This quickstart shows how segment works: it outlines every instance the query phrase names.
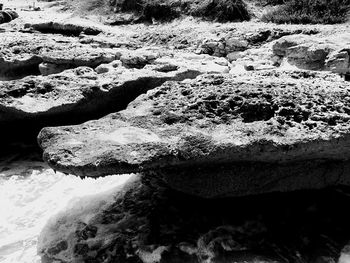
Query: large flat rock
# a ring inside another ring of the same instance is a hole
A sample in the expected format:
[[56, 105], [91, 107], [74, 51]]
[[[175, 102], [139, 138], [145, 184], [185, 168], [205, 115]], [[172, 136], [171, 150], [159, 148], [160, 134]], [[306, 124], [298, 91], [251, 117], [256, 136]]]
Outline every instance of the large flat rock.
[[[95, 70], [89, 67], [80, 67], [49, 76], [31, 76], [18, 80], [0, 82], [0, 120], [2, 140], [6, 141], [10, 137], [19, 136], [17, 140], [27, 136], [34, 139], [42, 127], [67, 124], [75, 124], [101, 117], [109, 113], [125, 109], [127, 104], [143, 93], [164, 83], [169, 80], [182, 80], [195, 77], [201, 74], [209, 72], [223, 72], [228, 71], [227, 65], [219, 65], [214, 61], [219, 59], [211, 59], [207, 56], [194, 56], [199, 59], [187, 59], [182, 56], [176, 58], [162, 57], [141, 69], [124, 67], [121, 61], [115, 60], [108, 64], [102, 64]], [[86, 62], [83, 55], [73, 60], [79, 64], [80, 59]], [[96, 60], [101, 59], [97, 49]], [[26, 129], [28, 134], [23, 134], [22, 130]]]
[[320, 188], [336, 184], [350, 184], [350, 178], [350, 140], [349, 133], [350, 107], [349, 85], [337, 77], [304, 71], [284, 73], [272, 71], [272, 72], [245, 74], [240, 76], [228, 75], [212, 75], [202, 76], [193, 81], [169, 82], [141, 96], [129, 105], [126, 110], [111, 114], [101, 119], [79, 125], [43, 129], [39, 136], [39, 142], [44, 151], [44, 158], [52, 168], [68, 173], [84, 176], [96, 177], [111, 174], [141, 172], [153, 177], [159, 177], [178, 190], [207, 197], [254, 194], [273, 191], [287, 191], [308, 188]]

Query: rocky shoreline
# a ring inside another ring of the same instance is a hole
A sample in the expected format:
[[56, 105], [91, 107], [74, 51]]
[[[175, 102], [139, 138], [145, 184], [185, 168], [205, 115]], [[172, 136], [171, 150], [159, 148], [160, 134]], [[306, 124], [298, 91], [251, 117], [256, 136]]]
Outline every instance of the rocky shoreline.
[[0, 50], [0, 142], [3, 148], [26, 142], [34, 144], [37, 136], [45, 161], [53, 170], [82, 177], [98, 177], [110, 175], [133, 174], [132, 178], [124, 185], [106, 193], [84, 198], [50, 220], [40, 235], [38, 250], [43, 262], [105, 262], [151, 263], [200, 262], [206, 263], [249, 262], [347, 263], [350, 256], [347, 244], [350, 238], [349, 219], [343, 210], [347, 208], [350, 181], [349, 142], [350, 102], [348, 77], [350, 65], [350, 37], [346, 26], [335, 28], [324, 26], [281, 26], [258, 23], [210, 25], [204, 30], [193, 25], [193, 33], [181, 24], [149, 25], [146, 31], [144, 25], [128, 25], [115, 29], [97, 24], [92, 26], [83, 21], [65, 19], [58, 21], [45, 17], [34, 19], [28, 16], [3, 25], [0, 36], [3, 41]]

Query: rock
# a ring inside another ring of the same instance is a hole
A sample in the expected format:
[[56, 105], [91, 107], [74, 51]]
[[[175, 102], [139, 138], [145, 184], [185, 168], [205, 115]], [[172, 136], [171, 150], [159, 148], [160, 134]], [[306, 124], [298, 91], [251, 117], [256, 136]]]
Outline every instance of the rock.
[[19, 59], [8, 59], [3, 57], [2, 58], [0, 53], [0, 55], [0, 81], [5, 80], [19, 78], [26, 76], [30, 74], [36, 75], [40, 73], [39, 70], [38, 65], [43, 61], [41, 57], [36, 55], [31, 55], [23, 57]]
[[37, 31], [44, 33], [49, 33], [53, 34], [53, 33], [71, 36], [78, 36], [83, 33], [86, 35], [96, 35], [101, 34], [102, 30], [96, 27], [92, 27], [88, 25], [78, 24], [68, 22], [70, 21], [65, 22], [49, 21], [50, 22], [29, 23], [25, 24], [25, 28], [31, 28]]
[[86, 66], [95, 67], [103, 63], [108, 63], [122, 56], [119, 50], [114, 50], [107, 48], [93, 48], [81, 43], [74, 37], [70, 37], [58, 35], [49, 35], [33, 33], [32, 34], [16, 32], [6, 32], [2, 34], [2, 44], [0, 48], [0, 80], [8, 80], [19, 79], [29, 75], [37, 75], [42, 74], [47, 75], [60, 72], [66, 69], [82, 66]]
[[83, 66], [94, 68], [100, 65], [100, 64], [109, 63], [120, 58], [122, 54], [118, 51], [115, 51], [111, 49], [101, 49], [89, 48], [83, 47], [85, 48], [75, 48], [67, 52], [66, 50], [55, 50], [41, 53], [41, 55], [43, 62], [39, 67], [41, 74], [45, 76], [48, 75], [62, 72], [64, 70], [78, 67]]
[[[261, 262], [268, 263], [291, 262], [334, 262], [339, 256], [341, 246], [349, 228], [347, 215], [337, 213], [348, 201], [347, 197], [339, 195], [334, 191], [303, 192], [245, 198], [235, 198], [212, 200], [201, 199], [179, 193], [146, 179], [139, 175], [134, 175], [126, 184], [99, 195], [84, 197], [71, 202], [67, 209], [51, 219], [43, 229], [38, 242], [38, 251], [43, 263], [56, 262], [66, 263], [71, 262], [136, 262], [141, 263], [158, 262], [162, 263], [177, 262], [192, 263]], [[331, 261], [318, 261], [321, 259], [328, 259]]]
[[[169, 80], [183, 80], [189, 78], [194, 78], [200, 74], [211, 72], [221, 73], [227, 71], [229, 67], [216, 64], [212, 60], [207, 61], [203, 58], [196, 61], [188, 61], [181, 57], [176, 58], [162, 58], [142, 69], [123, 68], [121, 61], [113, 61], [108, 64], [104, 64], [105, 70], [102, 65], [95, 71], [88, 67], [79, 67], [75, 69], [67, 70], [59, 74], [46, 76], [31, 76], [20, 80], [4, 82], [0, 82], [0, 124], [2, 128], [0, 132], [2, 143], [19, 136], [35, 138], [40, 129], [45, 126], [80, 123], [87, 120], [101, 117], [109, 113], [124, 109], [134, 98], [148, 90], [156, 87]], [[72, 60], [76, 63], [92, 63], [89, 57], [83, 55]], [[24, 135], [19, 135], [24, 127], [28, 132]], [[96, 55], [96, 60], [100, 63], [100, 57]], [[210, 64], [215, 64], [215, 67]]]
[[199, 50], [198, 53], [203, 54], [207, 54], [219, 57], [223, 57], [230, 53], [240, 51], [246, 50], [248, 47], [248, 43], [246, 40], [237, 38], [238, 37], [226, 37], [228, 38], [213, 39], [215, 40], [209, 39], [205, 40], [202, 45], [201, 45]]
[[328, 55], [334, 48], [334, 44], [325, 42], [321, 39], [316, 38], [312, 36], [304, 35], [293, 35], [284, 37], [276, 41], [272, 48], [275, 55], [281, 56], [286, 58], [290, 64], [294, 65], [301, 69], [319, 70], [323, 70], [325, 67], [325, 61]]
[[124, 66], [128, 68], [143, 68], [146, 64], [150, 64], [160, 55], [151, 52], [139, 51], [140, 52], [135, 51], [137, 52], [129, 52], [125, 54], [122, 55], [120, 59]]
[[242, 57], [242, 52], [232, 52], [226, 55], [228, 56], [226, 57], [227, 59], [230, 63], [237, 60], [238, 59]]
[[272, 47], [274, 55], [285, 58], [289, 64], [293, 65], [301, 69], [318, 70], [330, 70], [335, 73], [344, 73], [344, 69], [350, 67], [346, 57], [347, 56], [346, 51], [350, 43], [350, 34], [343, 34], [329, 37], [319, 37], [304, 35], [292, 35], [283, 37], [276, 41]]
[[349, 73], [350, 71], [350, 60], [349, 55], [350, 49], [341, 49], [330, 53], [326, 61], [326, 67], [332, 71], [333, 73], [344, 74]]
[[338, 263], [346, 263], [350, 262], [350, 248], [349, 244], [345, 246], [342, 250], [339, 258]]
[[92, 121], [76, 126], [44, 128], [39, 135], [38, 140], [44, 152], [44, 158], [53, 169], [81, 176], [95, 177], [113, 174], [141, 172], [150, 178], [157, 178], [165, 182], [171, 187], [184, 192], [205, 197], [215, 197], [257, 194], [276, 191], [290, 191], [300, 189], [319, 188], [341, 184], [350, 184], [348, 175], [350, 167], [349, 142], [348, 136], [350, 115], [348, 99], [348, 86], [340, 77], [304, 71], [296, 72], [261, 71], [243, 74], [239, 76], [221, 75], [212, 75], [200, 77], [195, 80], [180, 82], [169, 82], [141, 96], [129, 105], [126, 110], [111, 114], [99, 120]]
[[7, 23], [17, 18], [18, 18], [18, 16], [17, 12], [16, 12], [12, 10], [0, 10], [0, 24], [5, 23]]

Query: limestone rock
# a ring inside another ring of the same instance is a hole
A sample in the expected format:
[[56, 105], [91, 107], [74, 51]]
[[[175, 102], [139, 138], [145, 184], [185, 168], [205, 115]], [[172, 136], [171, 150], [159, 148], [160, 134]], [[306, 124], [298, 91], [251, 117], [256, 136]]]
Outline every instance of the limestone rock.
[[301, 69], [320, 70], [330, 70], [335, 73], [345, 73], [349, 67], [348, 54], [346, 53], [349, 48], [350, 42], [350, 34], [343, 34], [341, 35], [336, 35], [329, 37], [320, 37], [304, 35], [292, 35], [283, 37], [275, 42], [272, 48], [275, 55], [280, 57], [284, 57], [289, 63]]
[[110, 49], [97, 49], [89, 48], [83, 47], [85, 48], [75, 48], [67, 52], [67, 50], [50, 51], [42, 52], [41, 56], [44, 62], [38, 66], [42, 75], [48, 75], [62, 72], [64, 70], [78, 67], [83, 66], [94, 68], [104, 63], [108, 63], [117, 60], [121, 57], [121, 53], [117, 51]]
[[349, 215], [337, 212], [348, 203], [347, 197], [339, 195], [335, 191], [303, 192], [245, 198], [235, 198], [212, 200], [200, 199], [174, 191], [135, 174], [125, 185], [102, 194], [82, 198], [71, 203], [67, 209], [50, 220], [41, 233], [38, 244], [38, 251], [43, 263], [54, 262], [68, 263], [99, 262], [151, 263], [155, 262], [166, 263], [172, 262], [193, 263], [261, 262], [268, 263], [291, 262], [335, 262], [347, 237]]
[[92, 48], [80, 43], [76, 38], [58, 35], [48, 35], [35, 33], [31, 34], [18, 32], [6, 32], [2, 34], [2, 44], [0, 48], [0, 80], [8, 80], [19, 79], [29, 75], [49, 74], [61, 72], [65, 69], [81, 66], [90, 66], [95, 67], [102, 63], [109, 62], [119, 57], [120, 55], [118, 50], [112, 51], [110, 49]]
[[348, 85], [337, 76], [312, 73], [306, 71], [285, 73], [276, 71], [262, 72], [247, 73], [239, 76], [212, 75], [200, 77], [193, 81], [169, 82], [141, 96], [129, 105], [126, 110], [111, 114], [99, 120], [87, 122], [82, 125], [50, 128], [44, 128], [39, 135], [39, 142], [44, 151], [44, 158], [53, 169], [82, 176], [96, 177], [111, 174], [141, 172], [150, 177], [155, 177], [165, 181], [168, 185], [181, 191], [206, 197], [245, 195], [277, 191], [287, 191], [310, 188], [321, 188], [331, 185], [350, 183], [348, 175], [350, 167], [349, 142], [348, 136], [350, 115], [349, 106]]
[[[41, 127], [66, 124], [74, 124], [101, 117], [109, 113], [123, 109], [135, 98], [148, 90], [156, 87], [169, 80], [183, 80], [189, 78], [194, 78], [200, 74], [211, 72], [222, 73], [228, 70], [228, 66], [217, 65], [211, 60], [200, 59], [196, 61], [186, 61], [183, 57], [169, 59], [163, 58], [142, 69], [125, 68], [118, 59], [108, 64], [101, 64], [99, 69], [95, 71], [88, 67], [80, 67], [57, 74], [46, 76], [32, 76], [16, 81], [6, 81], [0, 83], [0, 125], [3, 127], [0, 132], [1, 138], [5, 142], [18, 136], [35, 138]], [[84, 52], [81, 57], [77, 56], [75, 67], [82, 63], [93, 63], [94, 59], [99, 63], [103, 60], [114, 59], [113, 55], [104, 57], [84, 57]], [[26, 134], [20, 135], [22, 128], [27, 128]], [[56, 61], [52, 57], [50, 61]], [[64, 70], [66, 64], [62, 64]]]

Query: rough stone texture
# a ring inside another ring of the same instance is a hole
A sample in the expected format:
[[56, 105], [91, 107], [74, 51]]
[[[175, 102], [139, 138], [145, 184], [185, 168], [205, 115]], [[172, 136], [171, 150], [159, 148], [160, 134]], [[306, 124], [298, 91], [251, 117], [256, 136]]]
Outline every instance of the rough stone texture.
[[335, 35], [326, 37], [322, 37], [303, 35], [296, 35], [286, 36], [281, 38], [275, 42], [272, 48], [275, 55], [286, 58], [289, 63], [296, 66], [301, 69], [320, 70], [330, 70], [335, 73], [343, 73], [348, 72], [350, 67], [348, 57], [347, 50], [349, 50], [350, 42], [350, 34], [342, 34], [340, 35]]
[[[0, 80], [8, 80], [19, 79], [29, 75], [37, 75], [41, 74], [40, 70], [45, 74], [54, 73], [58, 73], [58, 67], [61, 71], [70, 67], [85, 66], [98, 66], [98, 63], [103, 63], [110, 62], [112, 58], [118, 57], [118, 50], [112, 51], [109, 49], [95, 49], [80, 43], [77, 38], [58, 35], [47, 35], [34, 33], [32, 34], [17, 32], [6, 32], [1, 35], [2, 44], [0, 48]], [[46, 65], [50, 62], [51, 68]], [[57, 68], [52, 69], [55, 64]]]
[[330, 185], [350, 183], [349, 140], [350, 101], [348, 84], [338, 77], [304, 71], [287, 73], [272, 71], [235, 76], [215, 75], [203, 76], [191, 81], [177, 82], [170, 82], [141, 96], [129, 105], [127, 109], [118, 113], [111, 114], [99, 120], [87, 122], [81, 125], [43, 129], [39, 136], [39, 142], [44, 151], [44, 158], [52, 168], [81, 176], [102, 176], [107, 174], [141, 172], [150, 177], [159, 177], [178, 190], [206, 197], [255, 194], [274, 191], [288, 191], [307, 188], [322, 188]]
[[121, 57], [121, 53], [119, 51], [110, 49], [103, 49], [89, 48], [83, 47], [85, 48], [75, 48], [67, 52], [66, 50], [61, 50], [57, 51], [55, 50], [43, 52], [41, 56], [43, 60], [43, 63], [39, 65], [39, 69], [42, 75], [48, 75], [52, 74], [59, 73], [67, 69], [75, 68], [81, 66], [85, 66], [89, 67], [94, 68], [104, 63], [108, 63], [118, 59]]
[[71, 262], [80, 263], [84, 262], [167, 263], [179, 262], [184, 263], [224, 263], [233, 262], [262, 263], [297, 262], [326, 263], [336, 262], [342, 248], [347, 242], [349, 227], [347, 214], [339, 213], [348, 203], [348, 197], [334, 190], [268, 195], [254, 197], [211, 200], [201, 199], [179, 193], [136, 175], [122, 187], [97, 196], [84, 197], [50, 220], [41, 233], [38, 244], [38, 251], [43, 263], [56, 262], [66, 263]]
[[[214, 62], [221, 59], [214, 59], [204, 56], [195, 56], [200, 59], [190, 61], [182, 56], [171, 58], [162, 58], [147, 66], [142, 69], [128, 68], [123, 67], [121, 61], [116, 60], [108, 64], [101, 64], [95, 72], [92, 68], [82, 67], [65, 71], [59, 74], [47, 76], [31, 76], [20, 80], [0, 82], [0, 120], [2, 140], [6, 141], [11, 137], [18, 137], [22, 127], [26, 129], [28, 134], [20, 135], [22, 138], [28, 135], [34, 139], [41, 128], [47, 126], [79, 123], [92, 119], [101, 117], [109, 113], [124, 109], [130, 101], [148, 90], [156, 87], [168, 80], [181, 80], [189, 78], [194, 78], [200, 74], [211, 72], [221, 73], [229, 71], [227, 67]], [[81, 60], [75, 59], [76, 63], [86, 63], [82, 54]], [[98, 55], [96, 60], [101, 60]]]
[[223, 36], [217, 36], [213, 38], [208, 38], [203, 40], [197, 52], [197, 53], [208, 54], [219, 57], [223, 57], [233, 52], [243, 51], [253, 47], [257, 47], [268, 42], [278, 39], [284, 36], [291, 35], [299, 34], [312, 35], [318, 32], [315, 30], [303, 30], [299, 29], [295, 30], [283, 29], [273, 28], [275, 29], [254, 29], [256, 30], [246, 29], [244, 32], [240, 31], [232, 30], [227, 33]]

